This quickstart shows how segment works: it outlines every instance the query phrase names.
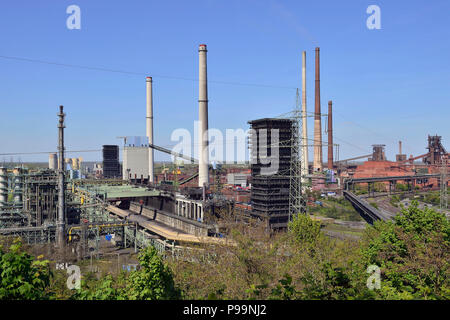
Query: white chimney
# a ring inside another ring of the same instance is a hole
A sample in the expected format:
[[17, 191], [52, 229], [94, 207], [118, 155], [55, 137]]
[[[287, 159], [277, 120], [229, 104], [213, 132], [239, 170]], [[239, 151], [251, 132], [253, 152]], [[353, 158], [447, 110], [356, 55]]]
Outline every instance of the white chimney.
[[[153, 113], [152, 90], [152, 77], [146, 77], [146, 107], [147, 111], [146, 116], [146, 134], [148, 138], [149, 144], [153, 144]], [[149, 147], [149, 151], [148, 162], [149, 182], [154, 183], [154, 149]]]
[[199, 169], [198, 186], [203, 187], [204, 183], [207, 187], [209, 185], [208, 164], [209, 160], [208, 139], [208, 104], [207, 81], [207, 49], [205, 44], [201, 44], [199, 47]]

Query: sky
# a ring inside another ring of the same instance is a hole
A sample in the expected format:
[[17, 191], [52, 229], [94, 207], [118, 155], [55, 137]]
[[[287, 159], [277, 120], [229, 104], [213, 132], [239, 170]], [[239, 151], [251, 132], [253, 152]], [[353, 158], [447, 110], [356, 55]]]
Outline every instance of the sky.
[[[394, 161], [400, 139], [403, 143], [403, 153], [417, 155], [425, 153], [428, 133], [441, 135], [445, 146], [450, 150], [450, 26], [448, 19], [450, 4], [448, 0], [371, 1], [359, 0], [337, 1], [215, 0], [165, 1], [42, 0], [38, 1], [4, 0], [0, 5], [0, 161], [10, 161], [11, 156], [1, 155], [7, 153], [57, 151], [57, 107], [62, 104], [66, 113], [65, 145], [67, 150], [100, 150], [103, 144], [122, 144], [121, 136], [145, 136], [145, 76], [153, 76], [154, 120], [155, 144], [170, 147], [178, 142], [170, 140], [173, 130], [184, 128], [192, 132], [198, 114], [198, 44], [208, 44], [209, 127], [221, 130], [241, 128], [247, 130], [249, 120], [268, 117], [277, 117], [294, 109], [296, 102], [296, 88], [301, 88], [301, 52], [305, 50], [307, 57], [307, 105], [309, 113], [314, 111], [314, 48], [320, 47], [322, 112], [327, 113], [327, 100], [333, 100], [335, 143], [339, 144], [339, 158], [343, 159], [371, 153], [371, 144], [385, 144], [387, 158]], [[365, 12], [370, 4], [380, 6], [381, 29], [368, 29], [366, 23], [371, 14]], [[80, 9], [80, 29], [68, 29], [66, 8], [76, 4]], [[48, 156], [43, 154], [13, 156], [15, 161], [48, 161]], [[101, 152], [69, 153], [68, 157], [81, 156], [87, 161], [101, 160]], [[308, 118], [309, 138], [313, 133], [313, 118]], [[167, 156], [156, 151], [155, 160], [167, 160]], [[325, 117], [321, 128], [326, 129]], [[312, 161], [312, 147], [308, 158]]]

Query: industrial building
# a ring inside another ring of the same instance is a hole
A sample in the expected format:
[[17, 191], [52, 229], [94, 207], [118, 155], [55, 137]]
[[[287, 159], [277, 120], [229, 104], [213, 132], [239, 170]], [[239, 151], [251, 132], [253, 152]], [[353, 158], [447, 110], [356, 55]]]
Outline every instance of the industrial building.
[[123, 153], [122, 176], [123, 180], [135, 181], [142, 181], [149, 182], [149, 161], [150, 149], [148, 143], [147, 137], [125, 137], [124, 140]]
[[102, 149], [103, 157], [103, 177], [106, 178], [117, 178], [121, 176], [120, 168], [119, 155], [119, 147], [116, 145], [103, 145], [103, 151]]
[[[290, 189], [291, 157], [292, 153], [291, 142], [293, 138], [293, 121], [290, 119], [283, 119], [266, 118], [249, 121], [251, 128], [250, 142], [251, 156], [251, 193], [252, 215], [257, 217], [267, 222], [268, 229], [279, 229], [286, 228], [289, 220], [289, 197]], [[273, 172], [269, 167], [275, 169]]]
[[227, 183], [231, 185], [238, 185], [242, 187], [247, 187], [247, 183], [248, 175], [243, 173], [228, 173], [227, 176]]
[[[387, 161], [385, 153], [385, 145], [373, 145], [373, 153], [339, 161], [339, 150], [334, 154], [332, 101], [328, 101], [328, 115], [321, 114], [319, 48], [316, 47], [314, 131], [314, 158], [311, 175], [308, 166], [308, 151], [306, 95], [306, 51], [302, 55], [302, 109], [299, 108], [299, 91], [293, 117], [284, 115], [280, 118], [263, 118], [250, 121], [250, 167], [209, 164], [208, 117], [208, 99], [206, 45], [198, 46], [199, 76], [198, 110], [199, 130], [199, 152], [196, 159], [177, 153], [154, 144], [152, 77], [146, 77], [146, 136], [124, 137], [122, 166], [119, 161], [119, 145], [103, 145], [103, 162], [94, 166], [95, 179], [85, 179], [81, 173], [82, 158], [65, 158], [63, 141], [64, 115], [61, 105], [60, 111], [58, 156], [55, 152], [49, 155], [48, 170], [29, 171], [21, 167], [0, 168], [0, 231], [4, 234], [33, 233], [37, 242], [58, 240], [58, 246], [64, 246], [66, 235], [74, 241], [75, 235], [81, 236], [80, 217], [94, 223], [85, 228], [97, 229], [96, 240], [101, 227], [116, 231], [122, 238], [124, 247], [134, 244], [135, 248], [147, 245], [166, 246], [169, 239], [175, 247], [175, 241], [214, 243], [222, 243], [226, 237], [225, 221], [248, 222], [252, 217], [264, 222], [267, 231], [285, 230], [293, 215], [305, 213], [306, 203], [302, 191], [310, 189], [324, 191], [332, 189], [342, 193], [343, 186], [358, 183], [378, 177], [391, 187], [398, 180], [413, 184], [435, 184], [446, 190], [446, 178], [436, 176], [448, 154], [442, 145], [440, 136], [428, 136], [428, 153], [408, 159], [402, 152], [400, 143], [396, 162]], [[192, 162], [182, 170], [175, 163], [154, 175], [154, 154], [157, 150]], [[326, 170], [323, 165], [321, 116], [328, 116], [328, 161]], [[348, 165], [347, 160], [370, 158], [363, 165]], [[418, 179], [419, 170], [431, 175]], [[354, 203], [361, 202], [346, 190]], [[413, 161], [421, 158], [426, 164], [419, 165]]]

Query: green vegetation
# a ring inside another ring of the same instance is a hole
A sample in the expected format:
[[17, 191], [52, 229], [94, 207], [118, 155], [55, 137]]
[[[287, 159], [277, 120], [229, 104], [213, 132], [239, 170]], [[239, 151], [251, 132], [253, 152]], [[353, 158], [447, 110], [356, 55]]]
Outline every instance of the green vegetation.
[[370, 202], [370, 205], [377, 209], [379, 209], [379, 207], [377, 203], [375, 202]]
[[397, 207], [399, 206], [400, 198], [398, 195], [393, 195], [391, 198], [390, 203], [392, 206]]
[[374, 264], [380, 266], [383, 275], [381, 289], [376, 295], [382, 299], [450, 299], [449, 267], [450, 239], [450, 222], [444, 215], [427, 208], [421, 210], [417, 208], [417, 202], [414, 201], [410, 207], [401, 211], [401, 215], [395, 217], [393, 222], [376, 222], [373, 228], [369, 228], [361, 247], [361, 254], [365, 265]]
[[[83, 275], [82, 288], [68, 293], [62, 287], [66, 279], [50, 272], [46, 261], [36, 260], [22, 251], [19, 243], [12, 244], [8, 253], [1, 250], [0, 299], [87, 299], [91, 300], [148, 299], [328, 299], [450, 299], [449, 265], [450, 261], [450, 222], [444, 215], [427, 208], [422, 210], [417, 207], [418, 203], [415, 201], [390, 222], [379, 221], [365, 230], [361, 240], [338, 240], [327, 237], [321, 232], [319, 223], [304, 215], [295, 216], [287, 232], [270, 236], [265, 233], [263, 225], [231, 225], [231, 236], [236, 246], [204, 246], [199, 250], [194, 250], [184, 259], [163, 258], [152, 248], [144, 249], [139, 256], [140, 268], [128, 274], [122, 273], [115, 275], [95, 277], [91, 274]], [[377, 265], [381, 271], [381, 288], [372, 290], [367, 287], [368, 274], [367, 270], [370, 265]]]
[[355, 210], [349, 201], [342, 197], [339, 198], [329, 197], [326, 199], [320, 199], [323, 203], [323, 207], [319, 206], [309, 207], [308, 209], [309, 213], [335, 219], [339, 219], [349, 221], [362, 221], [362, 219], [358, 212]]
[[438, 192], [429, 192], [424, 195], [421, 195], [421, 196], [420, 200], [426, 203], [433, 204], [431, 205], [439, 206], [440, 202], [440, 193]]
[[408, 191], [408, 185], [406, 184], [401, 183], [397, 183], [395, 186], [395, 190], [398, 191]]
[[16, 241], [10, 246], [8, 251], [4, 251], [3, 247], [0, 245], [0, 299], [11, 300], [22, 299], [39, 300], [52, 298], [47, 290], [50, 284], [51, 273], [46, 260], [35, 259], [27, 253], [21, 250], [22, 246], [21, 241]]
[[181, 292], [175, 286], [171, 270], [164, 263], [154, 247], [150, 247], [140, 252], [139, 258], [141, 269], [132, 271], [127, 278], [123, 272], [115, 279], [110, 275], [100, 281], [91, 280], [90, 285], [85, 282], [81, 289], [72, 296], [71, 299], [90, 300], [158, 300], [181, 299]]

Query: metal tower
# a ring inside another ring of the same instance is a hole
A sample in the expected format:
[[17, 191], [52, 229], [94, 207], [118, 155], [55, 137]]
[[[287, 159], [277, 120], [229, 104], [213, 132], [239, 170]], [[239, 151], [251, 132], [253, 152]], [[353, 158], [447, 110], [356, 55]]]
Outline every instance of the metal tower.
[[57, 237], [57, 244], [60, 249], [64, 248], [65, 244], [65, 184], [64, 186], [65, 178], [65, 173], [64, 166], [65, 168], [64, 153], [64, 130], [65, 126], [64, 121], [65, 114], [63, 111], [63, 105], [60, 106], [60, 111], [58, 115], [59, 119], [58, 126], [58, 150], [59, 154], [58, 159], [59, 163], [58, 176], [58, 198]]
[[305, 116], [300, 108], [299, 90], [297, 88], [296, 95], [296, 104], [293, 112], [292, 113], [292, 137], [290, 142], [291, 150], [290, 172], [289, 207], [289, 219], [290, 221], [295, 214], [306, 213], [306, 203], [303, 198], [302, 193], [302, 165], [309, 165], [305, 161], [301, 146], [300, 145], [300, 140], [303, 141], [302, 130], [302, 124], [303, 116]]
[[440, 180], [440, 208], [441, 212], [445, 212], [445, 209], [446, 211], [448, 207], [447, 180], [447, 161], [448, 161], [446, 156], [442, 157], [441, 173]]

